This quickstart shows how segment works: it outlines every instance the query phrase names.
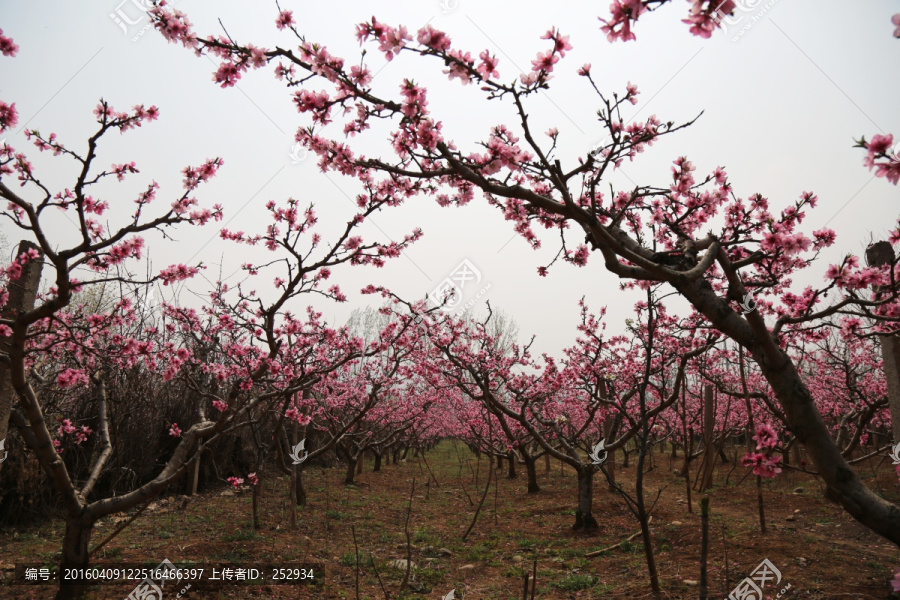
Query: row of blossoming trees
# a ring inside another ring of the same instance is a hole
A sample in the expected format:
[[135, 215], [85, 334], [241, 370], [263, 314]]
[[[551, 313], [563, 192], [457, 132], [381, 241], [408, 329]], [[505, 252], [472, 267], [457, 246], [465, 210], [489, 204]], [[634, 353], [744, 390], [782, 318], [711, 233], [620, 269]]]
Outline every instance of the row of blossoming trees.
[[[448, 35], [427, 24], [412, 36], [405, 26], [392, 26], [374, 18], [356, 27], [360, 44], [372, 43], [390, 62], [405, 57], [418, 71], [433, 67], [461, 85], [473, 84], [485, 102], [504, 103], [517, 126], [496, 125], [476, 144], [453, 138], [429, 107], [427, 90], [408, 76], [395, 93], [374, 88], [365, 55], [348, 63], [299, 31], [290, 10], [279, 11], [274, 25], [294, 35], [294, 48], [280, 45], [267, 48], [226, 37], [196, 35], [186, 14], [163, 6], [154, 12], [156, 28], [170, 41], [220, 60], [214, 79], [224, 87], [233, 86], [247, 70], [274, 65], [276, 77], [290, 89], [297, 109], [309, 119], [296, 131], [296, 139], [318, 155], [321, 170], [339, 172], [369, 186], [375, 183], [398, 203], [414, 195], [434, 197], [441, 206], [469, 204], [479, 192], [535, 249], [542, 243], [533, 226], [558, 231], [562, 240], [557, 259], [584, 267], [593, 251], [601, 256], [606, 269], [621, 279], [624, 287], [673, 290], [690, 304], [695, 328], [708, 329], [738, 348], [740, 356], [753, 363], [766, 390], [753, 389], [742, 368], [740, 394], [763, 402], [808, 453], [831, 498], [870, 529], [900, 544], [900, 510], [868, 489], [846, 459], [850, 446], [839, 447], [816, 401], [809, 366], [795, 348], [827, 343], [831, 331], [867, 336], [893, 331], [898, 314], [895, 259], [876, 266], [863, 266], [852, 253], [826, 270], [824, 286], [794, 290], [791, 282], [836, 240], [833, 230], [804, 231], [801, 222], [818, 201], [815, 193], [803, 192], [798, 200], [775, 207], [760, 193], [737, 198], [721, 166], [702, 176], [685, 156], [674, 159], [669, 181], [617, 189], [610, 176], [625, 159], [633, 160], [657, 140], [690, 125], [663, 122], [654, 115], [641, 122], [624, 122], [622, 106], [637, 101], [638, 89], [631, 85], [622, 93], [607, 94], [592, 75], [590, 63], [577, 69], [588, 90], [596, 93], [597, 119], [610, 135], [603, 144], [566, 165], [558, 148], [559, 130], [536, 133], [529, 118], [529, 101], [549, 83], [571, 46], [568, 37], [552, 27], [543, 37], [547, 47], [532, 61], [530, 70], [513, 78], [501, 76], [499, 59], [488, 50], [476, 53], [455, 46]], [[667, 4], [668, 0], [616, 0], [603, 28], [610, 40], [635, 39], [631, 28], [642, 15]], [[709, 37], [736, 3], [695, 0], [687, 20], [694, 34]], [[390, 147], [377, 156], [360, 155], [333, 134], [363, 137], [374, 121], [393, 124]], [[891, 151], [892, 136], [876, 136], [859, 144], [868, 150], [866, 165], [896, 184], [897, 158]], [[642, 383], [637, 384], [642, 410], [652, 410], [646, 394], [655, 367], [648, 357]], [[884, 405], [882, 399], [855, 399], [861, 420]], [[494, 412], [509, 415], [508, 400], [492, 400], [482, 383], [480, 392]], [[760, 473], [772, 474], [772, 454], [754, 455]], [[537, 269], [545, 276], [549, 265]], [[896, 230], [890, 242], [900, 241]]]
[[[5, 306], [0, 328], [4, 372], [15, 391], [15, 402], [0, 412], [38, 462], [65, 511], [62, 563], [87, 564], [93, 527], [99, 518], [145, 504], [191, 473], [224, 440], [249, 439], [255, 451], [254, 470], [231, 475], [257, 484], [267, 463], [289, 475], [295, 504], [305, 502], [302, 471], [330, 452], [346, 461], [348, 483], [365, 453], [380, 457], [451, 434], [476, 450], [525, 464], [529, 492], [537, 492], [536, 460], [547, 455], [571, 466], [578, 478], [575, 528], [594, 529], [595, 442], [606, 439], [606, 452], [631, 451], [638, 457], [634, 492], [617, 484], [613, 458], [601, 471], [641, 524], [653, 588], [658, 590], [642, 479], [653, 445], [665, 440], [682, 449], [688, 478], [691, 459], [702, 446], [709, 466], [730, 437], [748, 445], [744, 461], [759, 478], [778, 475], [791, 449], [803, 445], [813, 465], [798, 459], [793, 467], [816, 472], [827, 485], [827, 495], [874, 531], [900, 544], [899, 509], [868, 490], [850, 465], [880, 451], [889, 419], [876, 335], [891, 330], [898, 313], [894, 263], [864, 268], [852, 254], [827, 270], [825, 286], [794, 291], [789, 282], [836, 239], [830, 229], [805, 233], [800, 224], [817, 199], [811, 192], [777, 210], [760, 194], [737, 199], [721, 167], [702, 177], [685, 157], [674, 160], [670, 182], [616, 190], [606, 182], [624, 159], [633, 160], [657, 139], [685, 127], [653, 118], [624, 125], [622, 104], [637, 102], [637, 87], [606, 96], [585, 65], [577, 70], [597, 96], [598, 118], [611, 134], [606, 144], [566, 168], [557, 154], [558, 131], [538, 137], [529, 124], [527, 103], [549, 80], [571, 44], [554, 28], [529, 72], [504, 83], [497, 58], [485, 50], [475, 58], [428, 24], [415, 35], [372, 19], [357, 28], [361, 44], [373, 39], [386, 57], [436, 63], [452, 81], [477, 84], [487, 100], [507, 102], [517, 127], [494, 126], [476, 151], [449, 137], [428, 108], [428, 91], [407, 78], [395, 96], [374, 91], [365, 59], [351, 66], [299, 33], [289, 10], [277, 14], [276, 26], [299, 39], [296, 49], [267, 49], [226, 38], [198, 37], [183, 13], [162, 5], [153, 11], [156, 28], [169, 40], [220, 59], [215, 81], [228, 88], [247, 70], [272, 64], [309, 123], [297, 129], [297, 139], [320, 157], [319, 166], [359, 180], [358, 213], [328, 241], [316, 233], [317, 213], [302, 200], [267, 203], [270, 223], [264, 232], [221, 231], [223, 239], [264, 249], [266, 260], [244, 265], [245, 276], [237, 286], [218, 282], [202, 306], [167, 304], [154, 316], [126, 292], [105, 304], [80, 302], [79, 291], [105, 286], [175, 285], [196, 275], [201, 267], [177, 263], [141, 279], [128, 270], [145, 252], [143, 235], [221, 220], [223, 208], [202, 203], [200, 189], [223, 166], [218, 157], [184, 169], [182, 190], [166, 191], [150, 180], [136, 198], [109, 200], [112, 181], [143, 176], [135, 163], [99, 165], [96, 151], [109, 131], [125, 132], [159, 117], [155, 106], [120, 113], [101, 100], [95, 112], [98, 127], [83, 150], [36, 131], [25, 132], [36, 147], [76, 166], [66, 189], [50, 190], [20, 148], [0, 148], [0, 193], [4, 218], [35, 245], [4, 268], [3, 306], [30, 263], [40, 263], [50, 285], [31, 306]], [[529, 345], [502, 339], [491, 320], [450, 318], [432, 306], [369, 286], [387, 302], [367, 333], [327, 323], [302, 300], [313, 293], [344, 302], [342, 290], [328, 283], [333, 268], [382, 264], [419, 239], [418, 229], [396, 244], [367, 243], [358, 232], [370, 215], [416, 196], [433, 196], [442, 205], [464, 205], [481, 192], [534, 248], [541, 245], [533, 224], [562, 234], [558, 259], [583, 268], [594, 251], [625, 286], [645, 292], [624, 335], [606, 336], [603, 318], [582, 302], [580, 327], [562, 357], [533, 356]], [[152, 403], [142, 404], [137, 390], [167, 397], [175, 417], [151, 431], [130, 430], [130, 441], [164, 438], [151, 469], [130, 479], [125, 491], [103, 484], [124, 444], [123, 414], [151, 415]], [[346, 135], [364, 135], [372, 118], [395, 125], [384, 157], [364, 157], [328, 135], [337, 120]], [[628, 40], [634, 19], [665, 2], [616, 2], [607, 34]], [[867, 164], [895, 183], [889, 136], [876, 136], [867, 147]], [[663, 297], [673, 289], [693, 307], [684, 317], [668, 313]], [[74, 228], [63, 235], [47, 225], [49, 209], [66, 211]], [[696, 1], [689, 20], [703, 33], [713, 5]], [[0, 133], [17, 125], [16, 105], [0, 102]], [[291, 459], [300, 439], [309, 440], [302, 463]], [[0, 36], [3, 55], [15, 55], [13, 40]], [[59, 597], [76, 596], [81, 590], [69, 587]], [[711, 405], [705, 387], [720, 397]]]

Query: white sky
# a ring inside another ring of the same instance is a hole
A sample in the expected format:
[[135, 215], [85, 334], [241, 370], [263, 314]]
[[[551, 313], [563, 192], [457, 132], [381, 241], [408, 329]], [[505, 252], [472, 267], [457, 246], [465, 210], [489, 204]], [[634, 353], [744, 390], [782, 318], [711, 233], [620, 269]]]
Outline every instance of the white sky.
[[[536, 132], [558, 127], [564, 168], [604, 137], [594, 115], [597, 98], [576, 71], [586, 61], [603, 92], [622, 92], [628, 80], [639, 85], [641, 102], [624, 116], [680, 121], [706, 111], [695, 126], [666, 138], [625, 167], [614, 183], [668, 184], [672, 159], [686, 154], [698, 168], [698, 177], [722, 164], [738, 196], [760, 192], [779, 210], [810, 189], [819, 195], [820, 205], [805, 222], [807, 232], [827, 224], [838, 232], [838, 241], [826, 259], [835, 260], [845, 252], [861, 253], [872, 235], [879, 240], [896, 221], [898, 189], [862, 167], [863, 151], [852, 148], [854, 137], [900, 131], [898, 65], [900, 41], [892, 37], [891, 15], [900, 12], [900, 0], [842, 3], [832, 0], [779, 0], [736, 42], [721, 32], [711, 40], [696, 39], [680, 21], [689, 4], [679, 1], [643, 18], [637, 27], [638, 42], [609, 44], [596, 17], [607, 16], [607, 3], [449, 1], [449, 12], [436, 1], [310, 3], [282, 0], [281, 7], [292, 9], [301, 31], [353, 64], [359, 58], [353, 25], [374, 16], [390, 25], [405, 24], [413, 34], [427, 22], [449, 33], [454, 47], [497, 54], [503, 79], [515, 78], [548, 43], [538, 37], [555, 24], [575, 47], [558, 65], [548, 93], [533, 98], [528, 106]], [[312, 159], [294, 165], [289, 155], [295, 130], [308, 121], [291, 106], [290, 93], [272, 77], [272, 67], [246, 74], [237, 87], [222, 90], [212, 82], [213, 62], [165, 41], [153, 30], [138, 36], [147, 19], [122, 31], [110, 15], [118, 9], [134, 21], [142, 15], [134, 0], [7, 2], [0, 3], [0, 27], [21, 46], [16, 59], [0, 57], [0, 99], [17, 104], [21, 121], [6, 141], [27, 152], [53, 191], [74, 182], [73, 163], [39, 154], [24, 141], [23, 127], [56, 132], [63, 143], [82, 150], [95, 124], [92, 111], [101, 95], [120, 111], [139, 103], [159, 105], [162, 118], [124, 136], [111, 135], [102, 146], [98, 166], [134, 160], [142, 172], [125, 183], [104, 188], [100, 196], [130, 211], [135, 193], [154, 178], [162, 185], [157, 201], [169, 203], [181, 190], [181, 169], [218, 155], [226, 161], [218, 177], [197, 194], [203, 204], [223, 203], [226, 221], [199, 228], [180, 227], [171, 243], [147, 236], [154, 269], [178, 262], [210, 264], [203, 277], [230, 276], [255, 253], [217, 238], [221, 226], [256, 233], [267, 225], [265, 201], [291, 198], [316, 205], [325, 234], [351, 217], [354, 181], [318, 171]], [[610, 327], [615, 331], [630, 313], [634, 297], [619, 292], [617, 279], [605, 271], [597, 255], [583, 269], [558, 263], [545, 280], [535, 273], [558, 249], [557, 237], [544, 235], [544, 248], [534, 253], [509, 225], [479, 197], [464, 209], [441, 209], [432, 200], [418, 199], [379, 215], [362, 230], [370, 240], [398, 239], [419, 225], [426, 237], [384, 268], [337, 268], [333, 275], [350, 299], [346, 304], [311, 300], [332, 322], [343, 323], [353, 308], [378, 301], [357, 292], [368, 283], [383, 284], [408, 299], [423, 298], [466, 258], [483, 274], [478, 288], [491, 287], [481, 298], [513, 315], [525, 335], [536, 334], [538, 350], [554, 353], [574, 341], [578, 299], [584, 294], [594, 310], [608, 304]], [[484, 102], [477, 88], [445, 80], [440, 63], [403, 57], [387, 64], [375, 46], [367, 46], [377, 92], [394, 96], [404, 76], [428, 86], [432, 114], [444, 123], [444, 134], [468, 151], [497, 123], [516, 126], [516, 117], [506, 102]], [[295, 45], [288, 33], [275, 30], [275, 2], [178, 0], [200, 34], [220, 33], [219, 17], [234, 39], [266, 47]], [[352, 141], [369, 155], [388, 152], [383, 130]], [[48, 226], [63, 244], [74, 228], [58, 214]], [[822, 260], [803, 282], [819, 283], [829, 260]], [[210, 288], [206, 280], [196, 278], [187, 286], [198, 293]], [[0, 228], [13, 243], [20, 236], [4, 221]], [[258, 277], [261, 292], [277, 274]], [[467, 287], [465, 300], [478, 292]]]

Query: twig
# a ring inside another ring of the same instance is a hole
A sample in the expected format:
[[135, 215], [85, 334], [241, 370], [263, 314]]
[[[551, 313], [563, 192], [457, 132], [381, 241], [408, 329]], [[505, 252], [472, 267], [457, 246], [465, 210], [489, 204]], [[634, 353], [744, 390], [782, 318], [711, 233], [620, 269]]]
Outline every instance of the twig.
[[121, 525], [106, 538], [96, 546], [89, 552], [89, 556], [93, 556], [98, 551], [103, 548], [106, 544], [114, 538], [123, 530], [134, 521], [137, 517], [141, 515], [144, 511], [155, 498], [150, 498], [134, 515]]
[[489, 460], [487, 484], [486, 485], [472, 521], [469, 527], [461, 538], [464, 542], [475, 524], [482, 508], [488, 492], [490, 488], [491, 480], [493, 469], [491, 468], [493, 459], [491, 457]]
[[356, 600], [359, 600], [359, 581], [360, 571], [359, 552], [356, 535], [355, 534], [355, 526], [351, 524], [351, 530], [354, 543], [355, 552], [356, 560], [356, 573], [355, 582]]
[[370, 560], [372, 563], [375, 574], [381, 588], [384, 594], [386, 600], [390, 600], [390, 596], [384, 585], [377, 567], [374, 557], [370, 551]]
[[766, 533], [765, 515], [761, 476], [757, 475], [756, 478], [756, 483], [758, 507], [760, 530], [762, 534]]
[[709, 496], [703, 496], [700, 501], [701, 511], [701, 544], [700, 567], [700, 587], [699, 594], [700, 600], [707, 600], [708, 596], [708, 568], [709, 528]]
[[475, 506], [475, 505], [474, 501], [473, 501], [465, 488], [465, 484], [463, 482], [461, 478], [459, 480], [460, 487], [466, 496], [470, 504], [470, 506]]
[[[422, 462], [419, 460], [417, 460], [415, 461], [421, 474], [424, 474], [424, 472], [422, 468]], [[418, 459], [420, 455], [417, 455], [416, 458]]]
[[461, 456], [459, 452], [458, 445], [454, 443], [453, 446], [457, 456], [459, 465], [458, 478], [460, 478], [462, 473], [463, 465], [462, 457]]
[[725, 532], [726, 526], [724, 522], [722, 525], [722, 533], [724, 553], [725, 567], [725, 589], [726, 593], [730, 589], [729, 574], [729, 566], [727, 552], [727, 547], [726, 536]]
[[535, 600], [536, 586], [537, 561], [536, 556], [534, 559], [533, 566], [532, 587], [531, 600]]
[[326, 503], [325, 520], [326, 530], [330, 530], [330, 522], [328, 516], [330, 509], [330, 491], [328, 483], [328, 478], [327, 469], [322, 469], [325, 485], [326, 499]]
[[[479, 484], [480, 466], [480, 455], [477, 456], [476, 468], [473, 472], [474, 480], [476, 488]], [[470, 465], [470, 471], [471, 469], [471, 463]]]
[[495, 493], [494, 502], [494, 517], [495, 525], [498, 525], [499, 520], [498, 515], [498, 498], [499, 480], [500, 478], [498, 473], [494, 480]]
[[409, 532], [409, 523], [411, 512], [411, 505], [415, 488], [416, 479], [413, 478], [411, 490], [408, 503], [408, 507], [405, 525], [405, 532], [407, 549], [406, 570], [405, 575], [399, 591], [400, 594], [407, 586], [409, 579], [411, 568], [411, 544]]
[[436, 487], [440, 487], [439, 483], [433, 473], [427, 460], [425, 456], [425, 452], [424, 451], [421, 455], [427, 469]]
[[[612, 550], [621, 546], [626, 543], [631, 541], [643, 533], [639, 530], [638, 532], [630, 536], [624, 540], [616, 544], [600, 550], [587, 553], [584, 556], [589, 558], [597, 556], [605, 552]], [[652, 516], [650, 516], [647, 521], [648, 525], [652, 522]]]

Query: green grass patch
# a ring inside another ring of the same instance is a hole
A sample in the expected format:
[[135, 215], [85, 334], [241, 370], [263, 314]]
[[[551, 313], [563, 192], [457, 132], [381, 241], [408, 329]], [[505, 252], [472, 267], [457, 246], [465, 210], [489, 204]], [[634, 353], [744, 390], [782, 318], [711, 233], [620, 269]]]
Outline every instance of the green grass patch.
[[219, 539], [223, 541], [252, 541], [262, 539], [262, 536], [255, 529], [241, 529], [226, 535]]
[[[352, 567], [356, 566], [356, 552], [349, 552], [342, 555], [339, 562], [344, 566]], [[366, 554], [361, 552], [359, 558], [359, 563], [361, 567], [369, 567], [373, 566], [373, 560], [371, 554]]]
[[589, 589], [597, 584], [599, 580], [596, 576], [587, 574], [570, 574], [557, 581], [554, 585], [559, 589], [566, 591], [577, 591]]
[[492, 555], [493, 545], [485, 541], [481, 541], [465, 551], [464, 554], [469, 561], [472, 562], [486, 560]]

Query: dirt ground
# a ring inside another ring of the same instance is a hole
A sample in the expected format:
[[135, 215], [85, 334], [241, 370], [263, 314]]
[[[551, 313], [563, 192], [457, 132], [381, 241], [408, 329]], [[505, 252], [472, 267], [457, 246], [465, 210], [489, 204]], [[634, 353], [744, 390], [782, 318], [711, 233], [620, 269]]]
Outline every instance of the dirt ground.
[[[573, 532], [576, 480], [573, 472], [554, 460], [549, 471], [539, 461], [540, 494], [526, 494], [525, 471], [520, 467], [517, 479], [508, 479], [505, 467], [492, 485], [477, 522], [465, 542], [461, 538], [471, 522], [486, 482], [487, 459], [478, 460], [460, 443], [445, 441], [427, 455], [427, 466], [420, 457], [373, 472], [370, 460], [354, 486], [343, 486], [344, 469], [311, 468], [303, 474], [310, 501], [298, 509], [296, 529], [291, 527], [286, 477], [261, 478], [260, 529], [251, 527], [252, 492], [219, 488], [186, 501], [181, 495], [159, 500], [101, 550], [94, 559], [96, 563], [157, 565], [163, 560], [196, 565], [312, 564], [314, 579], [302, 584], [278, 585], [251, 583], [211, 589], [193, 585], [183, 593], [182, 598], [357, 598], [357, 544], [359, 556], [358, 598], [447, 598], [452, 589], [456, 599], [523, 599], [526, 573], [536, 573], [535, 599], [652, 598], [640, 536], [595, 558], [584, 554], [624, 541], [640, 529], [623, 501], [595, 476], [594, 511], [601, 530], [590, 535]], [[768, 533], [760, 533], [755, 480], [744, 467], [720, 463], [709, 495], [711, 509], [709, 566], [710, 598], [724, 598], [766, 558], [781, 572], [781, 581], [764, 587], [765, 598], [792, 598], [891, 598], [890, 580], [900, 563], [898, 549], [855, 522], [840, 507], [824, 499], [822, 485], [809, 475], [788, 470], [763, 486]], [[654, 544], [664, 598], [698, 598], [700, 539], [699, 494], [693, 494], [693, 513], [688, 511], [684, 479], [675, 474], [682, 461], [657, 452], [645, 486], [651, 501], [662, 490], [652, 516]], [[14, 563], [39, 563], [50, 567], [57, 562], [64, 524], [58, 520], [44, 527], [0, 531], [0, 570], [10, 579]], [[889, 462], [859, 467], [866, 483], [892, 501], [900, 501], [900, 485]], [[2, 585], [0, 598], [45, 599], [55, 595], [55, 585]], [[126, 598], [135, 585], [94, 586], [88, 598]], [[406, 569], [407, 542], [404, 531], [411, 488], [416, 480], [408, 526], [413, 567], [407, 588], [400, 592]], [[92, 546], [107, 537], [126, 516], [103, 519], [92, 537]], [[619, 466], [617, 476], [626, 489], [633, 488], [634, 469]], [[164, 599], [175, 598], [186, 587], [184, 583], [165, 586]]]

